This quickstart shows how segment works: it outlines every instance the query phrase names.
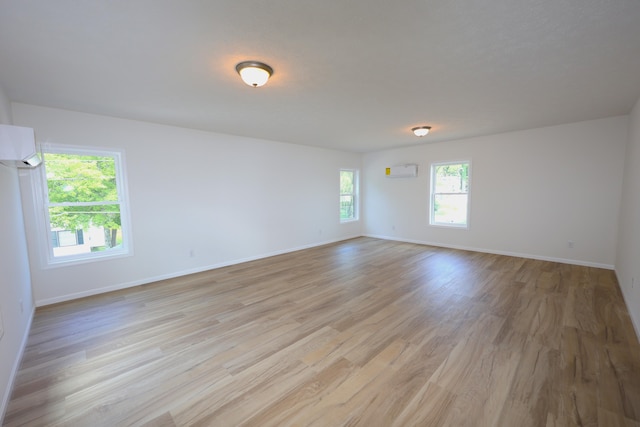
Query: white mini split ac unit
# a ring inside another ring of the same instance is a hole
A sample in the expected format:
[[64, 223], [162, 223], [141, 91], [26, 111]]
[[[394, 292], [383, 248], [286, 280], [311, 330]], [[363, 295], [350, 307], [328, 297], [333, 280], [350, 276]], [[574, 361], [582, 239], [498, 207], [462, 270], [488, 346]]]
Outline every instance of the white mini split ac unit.
[[395, 166], [391, 167], [387, 167], [385, 173], [387, 177], [392, 178], [400, 178], [413, 177], [417, 177], [418, 168], [418, 164], [407, 164], [403, 165]]
[[42, 161], [36, 149], [34, 130], [31, 128], [0, 124], [0, 163], [10, 166], [25, 168], [32, 168], [38, 166]]

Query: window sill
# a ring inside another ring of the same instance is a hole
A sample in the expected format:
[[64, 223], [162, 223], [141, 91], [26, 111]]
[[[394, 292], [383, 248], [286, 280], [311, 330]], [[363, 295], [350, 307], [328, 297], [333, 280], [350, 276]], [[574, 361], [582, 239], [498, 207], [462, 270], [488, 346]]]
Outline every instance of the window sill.
[[44, 268], [52, 268], [67, 267], [82, 264], [97, 262], [128, 257], [133, 255], [131, 249], [103, 254], [97, 254], [89, 256], [79, 257], [67, 257], [51, 258], [46, 261]]
[[343, 224], [357, 222], [360, 220], [357, 218], [355, 219], [350, 219], [340, 220], [340, 223]]
[[439, 228], [452, 229], [467, 230], [469, 229], [468, 225], [446, 224], [448, 223], [430, 223], [429, 226], [432, 227]]

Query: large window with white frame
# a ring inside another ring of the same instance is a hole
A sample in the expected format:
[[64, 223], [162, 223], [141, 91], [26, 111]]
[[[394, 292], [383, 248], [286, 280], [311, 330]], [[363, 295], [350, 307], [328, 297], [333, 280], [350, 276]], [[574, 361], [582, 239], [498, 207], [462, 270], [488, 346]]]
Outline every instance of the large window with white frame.
[[458, 162], [435, 163], [431, 165], [430, 225], [464, 228], [468, 228], [469, 218], [470, 165], [470, 161], [462, 161]]
[[340, 221], [345, 222], [358, 220], [358, 202], [357, 198], [358, 194], [358, 172], [354, 169], [340, 169]]
[[124, 153], [120, 150], [100, 150], [89, 148], [47, 144], [42, 150], [43, 159], [42, 180], [42, 197], [38, 198], [42, 205], [48, 252], [48, 264], [66, 263], [73, 261], [84, 261], [107, 257], [128, 255], [131, 249], [131, 236], [129, 224], [128, 202], [124, 169]]

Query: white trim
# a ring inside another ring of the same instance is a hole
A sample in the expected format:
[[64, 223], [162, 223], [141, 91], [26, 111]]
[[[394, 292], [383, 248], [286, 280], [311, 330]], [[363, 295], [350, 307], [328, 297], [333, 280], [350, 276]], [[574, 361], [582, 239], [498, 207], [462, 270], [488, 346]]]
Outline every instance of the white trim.
[[358, 219], [347, 219], [343, 220], [340, 220], [340, 224], [346, 224], [361, 221]]
[[351, 236], [292, 248], [240, 259], [228, 261], [211, 265], [196, 268], [142, 279], [124, 283], [117, 284], [96, 289], [65, 295], [58, 297], [43, 299], [35, 301], [35, 306], [40, 307], [81, 298], [138, 286], [155, 282], [207, 271], [229, 266], [279, 255], [329, 244], [361, 237], [359, 234]]
[[14, 362], [9, 378], [9, 382], [4, 392], [5, 393], [2, 400], [0, 403], [0, 425], [3, 423], [6, 410], [12, 393], [15, 380], [21, 364], [28, 340], [35, 311], [35, 305], [32, 310], [20, 345], [20, 349]]
[[82, 264], [98, 262], [105, 260], [110, 260], [134, 256], [132, 250], [117, 249], [100, 252], [94, 252], [90, 254], [86, 254], [74, 255], [73, 258], [54, 259], [42, 266], [43, 270]]
[[614, 270], [614, 266], [610, 264], [596, 263], [588, 261], [550, 257], [524, 253], [497, 250], [482, 248], [454, 245], [410, 239], [405, 239], [389, 236], [365, 234], [364, 236], [373, 238], [425, 245], [453, 249], [492, 254], [502, 255], [523, 258], [546, 261], [590, 267]]

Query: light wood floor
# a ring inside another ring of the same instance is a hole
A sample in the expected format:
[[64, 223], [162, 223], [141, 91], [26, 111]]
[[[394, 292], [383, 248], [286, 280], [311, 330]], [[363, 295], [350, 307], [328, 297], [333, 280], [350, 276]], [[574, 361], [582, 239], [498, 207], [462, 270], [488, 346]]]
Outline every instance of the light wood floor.
[[364, 238], [344, 242], [224, 268], [218, 270], [38, 309], [4, 422], [8, 425], [59, 426], [239, 426], [433, 426], [640, 426], [640, 348], [612, 271], [525, 259], [459, 251]]

